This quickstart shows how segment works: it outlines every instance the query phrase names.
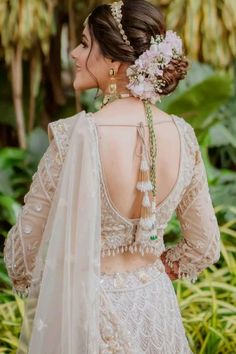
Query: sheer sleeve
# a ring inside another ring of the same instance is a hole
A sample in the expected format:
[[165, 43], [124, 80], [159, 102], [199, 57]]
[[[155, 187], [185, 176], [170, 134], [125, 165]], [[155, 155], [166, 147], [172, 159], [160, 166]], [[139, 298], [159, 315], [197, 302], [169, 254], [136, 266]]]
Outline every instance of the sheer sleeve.
[[188, 134], [190, 134], [191, 145], [193, 150], [193, 155], [195, 160], [193, 176], [190, 184], [186, 189], [180, 202], [177, 207], [176, 212], [177, 217], [180, 222], [181, 231], [183, 236], [182, 240], [175, 246], [168, 249], [165, 253], [165, 259], [168, 265], [173, 268], [174, 262], [178, 262], [178, 278], [186, 278], [194, 282], [201, 271], [219, 260], [220, 254], [220, 233], [218, 224], [209, 190], [206, 171], [197, 139], [193, 128], [188, 123]]
[[55, 140], [52, 138], [50, 145], [40, 161], [37, 171], [32, 178], [32, 182], [29, 191], [24, 198], [24, 204], [15, 224], [10, 230], [4, 244], [4, 259], [8, 273], [13, 285], [13, 291], [22, 297], [27, 295], [31, 280], [31, 274], [33, 270], [38, 250], [40, 245], [43, 232], [45, 227], [51, 204], [52, 199], [55, 191], [61, 165], [60, 161], [59, 152]]

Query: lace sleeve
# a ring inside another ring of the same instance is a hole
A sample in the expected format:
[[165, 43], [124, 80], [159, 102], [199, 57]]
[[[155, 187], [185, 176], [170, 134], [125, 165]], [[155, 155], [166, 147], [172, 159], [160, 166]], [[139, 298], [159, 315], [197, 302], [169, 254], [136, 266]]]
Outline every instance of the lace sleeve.
[[220, 254], [220, 233], [209, 190], [206, 171], [197, 139], [194, 131], [192, 127], [188, 125], [191, 136], [193, 151], [195, 158], [194, 173], [190, 184], [187, 188], [176, 210], [176, 214], [179, 221], [183, 238], [177, 245], [169, 249], [165, 253], [165, 259], [168, 265], [173, 268], [174, 262], [178, 262], [178, 278], [186, 278], [194, 282], [201, 271], [219, 260]]
[[37, 254], [41, 241], [42, 236], [46, 223], [52, 199], [55, 191], [61, 165], [57, 145], [53, 138], [50, 145], [40, 161], [37, 172], [33, 176], [29, 192], [24, 196], [24, 205], [17, 219], [16, 223], [10, 230], [4, 244], [4, 259], [8, 273], [13, 285], [13, 291], [22, 297], [27, 295], [31, 280], [31, 274], [34, 267]]

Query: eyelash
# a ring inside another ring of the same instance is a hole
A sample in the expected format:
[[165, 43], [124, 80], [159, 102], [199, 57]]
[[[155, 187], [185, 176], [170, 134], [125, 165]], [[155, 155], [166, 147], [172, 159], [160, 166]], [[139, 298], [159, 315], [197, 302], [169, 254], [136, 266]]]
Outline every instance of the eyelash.
[[85, 42], [83, 41], [81, 41], [81, 43], [83, 46], [83, 48], [87, 48], [87, 46]]

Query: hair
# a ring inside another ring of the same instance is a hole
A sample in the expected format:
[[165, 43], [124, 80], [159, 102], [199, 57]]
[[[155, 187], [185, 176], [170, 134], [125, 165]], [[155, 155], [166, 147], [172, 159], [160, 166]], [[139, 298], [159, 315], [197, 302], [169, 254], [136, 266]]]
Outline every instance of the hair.
[[[105, 57], [115, 61], [130, 63], [130, 66], [144, 52], [149, 49], [151, 37], [160, 34], [165, 35], [166, 31], [165, 21], [162, 13], [159, 8], [144, 0], [124, 0], [122, 8], [122, 25], [124, 30], [133, 49], [123, 41], [122, 37], [116, 22], [112, 15], [110, 7], [108, 4], [97, 6], [90, 15], [88, 19], [88, 25], [92, 41], [94, 39], [98, 42], [101, 52]], [[184, 79], [187, 73], [189, 63], [184, 55], [179, 59], [172, 59], [164, 71], [162, 78], [166, 83], [162, 88], [162, 95], [167, 95], [174, 91], [180, 80]]]

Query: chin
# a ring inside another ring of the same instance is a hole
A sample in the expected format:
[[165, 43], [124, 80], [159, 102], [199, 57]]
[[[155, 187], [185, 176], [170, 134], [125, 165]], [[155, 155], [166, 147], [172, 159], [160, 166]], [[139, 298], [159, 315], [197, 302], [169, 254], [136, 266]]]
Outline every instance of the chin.
[[88, 83], [82, 82], [82, 80], [75, 79], [73, 83], [73, 86], [76, 91], [80, 91], [80, 92], [96, 87], [93, 85], [90, 84], [92, 83]]
[[81, 91], [85, 90], [84, 86], [81, 82], [81, 81], [75, 79], [73, 83], [73, 86], [76, 91]]

